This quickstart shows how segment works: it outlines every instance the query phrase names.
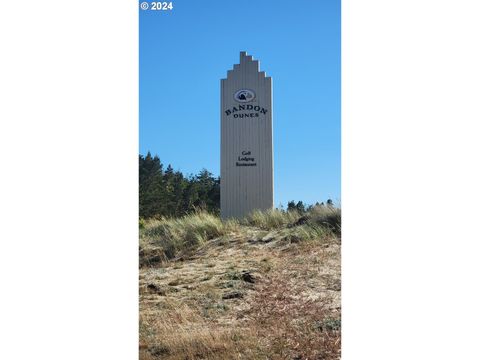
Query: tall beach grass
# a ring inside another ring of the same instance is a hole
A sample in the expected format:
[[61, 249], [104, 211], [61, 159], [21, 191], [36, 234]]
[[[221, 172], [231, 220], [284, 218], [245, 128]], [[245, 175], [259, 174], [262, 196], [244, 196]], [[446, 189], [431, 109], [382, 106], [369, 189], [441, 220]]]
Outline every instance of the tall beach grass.
[[141, 220], [140, 239], [140, 251], [142, 256], [150, 257], [150, 262], [158, 262], [174, 258], [180, 252], [184, 252], [195, 248], [201, 245], [206, 241], [235, 231], [238, 227], [238, 222], [234, 220], [222, 222], [218, 216], [202, 211], [196, 212], [179, 218], [165, 218], [146, 220]]
[[264, 211], [254, 211], [241, 220], [234, 219], [223, 221], [216, 215], [204, 211], [200, 211], [178, 218], [163, 218], [146, 220], [140, 219], [140, 265], [151, 265], [172, 259], [183, 253], [187, 253], [194, 250], [209, 240], [234, 233], [240, 233], [247, 228], [271, 231], [292, 228], [300, 239], [309, 240], [325, 236], [333, 233], [336, 237], [341, 235], [341, 209], [325, 206], [316, 206], [303, 213], [296, 211], [283, 211], [275, 209]]

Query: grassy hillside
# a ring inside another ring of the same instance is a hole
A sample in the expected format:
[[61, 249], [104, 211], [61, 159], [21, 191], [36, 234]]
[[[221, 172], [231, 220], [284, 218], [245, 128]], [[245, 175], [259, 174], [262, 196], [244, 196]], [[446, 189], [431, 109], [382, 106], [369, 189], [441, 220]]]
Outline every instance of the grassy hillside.
[[140, 359], [338, 359], [340, 355], [340, 210], [328, 207], [316, 207], [306, 213], [272, 211], [264, 213], [257, 212], [240, 221], [222, 222], [218, 217], [203, 212], [176, 219], [142, 220], [140, 234]]

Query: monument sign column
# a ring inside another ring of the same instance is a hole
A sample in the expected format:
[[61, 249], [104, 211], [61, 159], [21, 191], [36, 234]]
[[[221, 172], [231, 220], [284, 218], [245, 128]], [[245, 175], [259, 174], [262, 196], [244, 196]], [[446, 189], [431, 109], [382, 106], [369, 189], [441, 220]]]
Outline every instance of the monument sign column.
[[254, 60], [244, 52], [240, 52], [240, 64], [234, 65], [233, 70], [227, 71], [227, 78], [221, 80], [221, 213], [222, 219], [231, 218], [240, 218], [255, 210], [265, 210], [273, 208], [273, 142], [272, 119], [272, 79], [266, 76], [265, 72], [260, 72], [258, 60]]

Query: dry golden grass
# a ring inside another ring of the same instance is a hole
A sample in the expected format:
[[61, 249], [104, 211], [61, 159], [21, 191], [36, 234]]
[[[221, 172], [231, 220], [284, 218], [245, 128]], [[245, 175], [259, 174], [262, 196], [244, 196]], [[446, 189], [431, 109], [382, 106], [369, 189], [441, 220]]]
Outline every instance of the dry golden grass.
[[253, 354], [256, 345], [247, 329], [238, 329], [221, 326], [217, 326], [209, 321], [197, 311], [186, 305], [178, 305], [180, 307], [164, 312], [164, 317], [141, 315], [140, 356], [141, 360], [166, 359], [170, 360], [179, 359], [219, 359], [234, 359], [241, 358], [245, 352]]
[[[328, 300], [321, 301], [321, 294], [308, 289], [312, 285], [311, 281], [316, 276], [321, 277], [317, 271], [311, 268], [318, 259], [317, 249], [313, 246], [311, 254], [300, 251], [296, 254], [284, 254], [277, 266], [281, 271], [271, 272], [270, 276], [260, 285], [251, 300], [251, 306], [247, 314], [257, 333], [257, 337], [263, 339], [266, 353], [272, 354], [272, 358], [285, 359], [336, 359], [340, 353], [340, 305], [332, 307]], [[325, 289], [340, 290], [340, 281], [334, 277], [324, 275]]]
[[[165, 219], [146, 222], [141, 241], [141, 258], [161, 253], [157, 248], [165, 246], [169, 239], [177, 242], [175, 256], [170, 258], [164, 254], [160, 262], [141, 261], [140, 278], [140, 360], [165, 359], [169, 360], [180, 359], [339, 359], [340, 353], [340, 237], [325, 221], [325, 213], [307, 214], [308, 218], [299, 223], [300, 216], [290, 214], [276, 222], [269, 220], [279, 214], [257, 215], [256, 220], [245, 220], [240, 223], [232, 222], [225, 224], [204, 214], [182, 219]], [[194, 245], [183, 241], [191, 236], [197, 240]]]

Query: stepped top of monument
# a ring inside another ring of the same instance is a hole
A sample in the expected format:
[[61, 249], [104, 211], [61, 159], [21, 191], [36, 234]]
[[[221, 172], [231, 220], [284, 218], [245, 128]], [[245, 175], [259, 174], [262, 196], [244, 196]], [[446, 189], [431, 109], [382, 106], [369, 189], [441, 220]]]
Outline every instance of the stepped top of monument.
[[227, 79], [231, 77], [233, 73], [242, 72], [246, 73], [247, 72], [256, 72], [260, 74], [260, 76], [264, 78], [267, 77], [265, 71], [259, 71], [259, 61], [253, 59], [252, 55], [247, 55], [247, 51], [240, 51], [240, 63], [233, 66], [233, 70], [227, 70]]

